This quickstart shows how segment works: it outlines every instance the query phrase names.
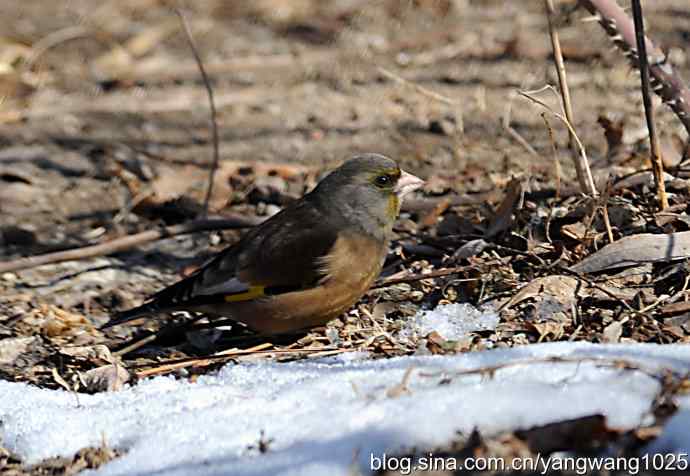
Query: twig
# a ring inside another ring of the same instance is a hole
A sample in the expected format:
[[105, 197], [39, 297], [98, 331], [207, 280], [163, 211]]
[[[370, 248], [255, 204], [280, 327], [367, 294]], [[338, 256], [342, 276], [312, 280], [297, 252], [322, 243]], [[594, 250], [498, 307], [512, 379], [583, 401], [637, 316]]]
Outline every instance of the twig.
[[408, 80], [383, 67], [379, 66], [377, 70], [386, 77], [402, 85], [407, 86], [424, 96], [444, 104], [451, 106], [455, 115], [457, 129], [460, 133], [464, 133], [464, 121], [460, 103], [454, 100]]
[[[391, 286], [397, 284], [414, 282], [426, 279], [446, 276], [460, 273], [475, 268], [475, 267], [471, 265], [469, 266], [461, 266], [453, 268], [442, 269], [426, 273], [414, 274], [400, 278], [386, 279], [380, 281], [374, 284], [370, 289], [376, 289]], [[467, 278], [460, 281], [476, 281], [481, 278]]]
[[175, 12], [179, 17], [184, 29], [189, 45], [202, 77], [203, 82], [207, 92], [210, 108], [210, 119], [212, 128], [213, 158], [212, 166], [209, 173], [209, 181], [203, 207], [203, 213], [202, 218], [208, 217], [208, 210], [213, 188], [215, 174], [219, 163], [219, 139], [215, 105], [213, 91], [202, 61], [193, 38], [191, 30], [185, 17], [180, 9], [176, 7]]
[[564, 267], [558, 266], [557, 268], [562, 272], [582, 281], [591, 287], [596, 289], [602, 292], [625, 307], [628, 311], [637, 316], [646, 317], [648, 312], [667, 300], [671, 296], [663, 296], [654, 303], [638, 310], [634, 308], [624, 300], [602, 286], [600, 286], [595, 282], [576, 272]]
[[39, 40], [32, 45], [32, 50], [30, 55], [27, 59], [24, 67], [27, 71], [31, 69], [38, 59], [41, 56], [50, 49], [55, 47], [63, 43], [84, 37], [94, 33], [82, 25], [74, 26], [65, 28], [52, 32]]
[[[563, 108], [565, 116], [570, 124], [574, 124], [572, 107], [563, 58], [558, 34], [553, 24], [553, 18], [555, 14], [554, 4], [552, 0], [545, 0], [546, 13], [553, 52], [553, 57], [556, 68]], [[580, 184], [582, 192], [591, 196], [596, 196], [596, 190], [587, 158], [588, 157], [579, 154], [575, 142], [574, 132], [569, 127], [569, 146], [571, 150], [578, 180]]]
[[137, 377], [141, 378], [153, 375], [157, 375], [175, 370], [192, 366], [207, 366], [220, 360], [231, 359], [235, 356], [239, 355], [252, 354], [270, 348], [274, 344], [268, 343], [264, 343], [247, 349], [230, 349], [205, 357], [200, 358], [196, 357], [172, 360], [166, 361], [155, 367], [135, 372]]
[[[560, 114], [555, 111], [545, 103], [531, 95], [532, 94], [546, 90], [550, 90], [555, 92], [553, 86], [547, 85], [536, 91], [519, 91], [517, 93], [541, 106], [551, 113], [555, 117], [561, 121], [567, 127], [575, 142], [579, 151], [580, 159], [583, 163], [588, 163], [586, 152], [584, 146], [576, 133], [572, 124], [564, 115]], [[591, 196], [595, 197], [598, 195], [595, 188]], [[590, 170], [588, 166], [586, 170]], [[591, 172], [590, 177], [591, 179]]]
[[644, 30], [644, 22], [640, 0], [633, 0], [632, 5], [638, 54], [639, 69], [641, 74], [641, 90], [642, 94], [646, 120], [649, 133], [651, 162], [659, 200], [661, 209], [665, 209], [669, 206], [665, 188], [663, 165], [660, 150], [654, 119], [654, 112], [650, 92], [650, 82], [647, 51]]
[[246, 349], [229, 349], [207, 357], [203, 357], [199, 358], [195, 357], [171, 360], [164, 362], [159, 366], [135, 372], [137, 377], [141, 378], [153, 375], [157, 375], [178, 369], [193, 366], [207, 366], [219, 361], [230, 360], [236, 357], [246, 355], [272, 355], [307, 354], [308, 356], [321, 357], [343, 353], [352, 352], [358, 350], [349, 348], [337, 349], [311, 348], [293, 349], [278, 349], [268, 350], [273, 344], [269, 343], [265, 343]]
[[598, 366], [602, 368], [609, 368], [641, 373], [649, 377], [662, 382], [669, 376], [678, 380], [684, 380], [688, 378], [688, 374], [668, 367], [662, 367], [657, 369], [632, 361], [621, 358], [613, 359], [602, 357], [574, 357], [549, 356], [545, 357], [538, 357], [486, 366], [474, 369], [453, 371], [433, 372], [419, 372], [418, 377], [428, 378], [443, 377], [443, 378], [468, 376], [473, 375], [488, 375], [492, 377], [500, 370], [508, 369], [518, 366], [534, 365], [554, 363], [559, 364], [575, 364], [590, 363]]
[[142, 232], [114, 239], [107, 242], [74, 249], [21, 258], [14, 260], [0, 263], [0, 273], [11, 272], [35, 267], [43, 265], [107, 255], [153, 241], [178, 235], [198, 232], [227, 229], [248, 228], [256, 225], [260, 222], [256, 219], [239, 217], [219, 219], [202, 219], [180, 224]]
[[422, 86], [405, 79], [389, 70], [379, 66], [377, 70], [389, 79], [391, 79], [400, 84], [410, 87], [419, 93], [425, 96], [447, 105], [458, 107], [459, 103], [456, 101], [426, 88]]
[[609, 243], [613, 243], [614, 239], [611, 225], [608, 210], [608, 202], [611, 194], [612, 188], [612, 181], [610, 176], [607, 181], [605, 191], [600, 199], [600, 205], [603, 218], [608, 238], [609, 239]]
[[159, 336], [155, 333], [146, 336], [133, 342], [119, 350], [111, 353], [116, 357], [121, 357], [140, 348], [149, 343], [155, 341]]
[[562, 171], [559, 159], [558, 147], [557, 143], [555, 139], [554, 132], [546, 116], [546, 113], [543, 112], [541, 115], [549, 134], [550, 141], [552, 146], [552, 151], [554, 159], [555, 170], [556, 178], [555, 176], [556, 182], [555, 188], [556, 198], [560, 198], [561, 186], [561, 179]]
[[[652, 88], [674, 112], [685, 127], [686, 131], [690, 134], [690, 91], [660, 49], [656, 47], [650, 39], [645, 38], [646, 51], [651, 61], [649, 65], [650, 81]], [[581, 0], [582, 5], [589, 11], [604, 29], [613, 42], [636, 67], [638, 63], [637, 46], [634, 24], [622, 8], [614, 0]]]
[[523, 137], [511, 126], [512, 104], [516, 94], [512, 91], [509, 94], [509, 98], [506, 104], [506, 108], [502, 117], [501, 124], [505, 131], [531, 155], [534, 157], [539, 158], [540, 156], [524, 137]]

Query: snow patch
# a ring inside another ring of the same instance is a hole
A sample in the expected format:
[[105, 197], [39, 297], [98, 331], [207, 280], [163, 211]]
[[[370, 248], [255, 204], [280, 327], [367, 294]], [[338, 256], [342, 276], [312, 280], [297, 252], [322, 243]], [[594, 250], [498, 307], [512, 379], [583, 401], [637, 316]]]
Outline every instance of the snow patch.
[[[361, 355], [280, 364], [276, 363], [229, 364], [213, 375], [203, 376], [194, 383], [159, 376], [118, 392], [88, 395], [41, 389], [24, 384], [0, 381], [0, 441], [30, 463], [55, 455], [70, 456], [82, 447], [99, 445], [104, 440], [108, 445], [126, 450], [126, 454], [87, 474], [103, 476], [146, 475], [168, 476], [257, 475], [352, 475], [353, 465], [369, 475], [369, 457], [398, 452], [412, 447], [429, 448], [446, 444], [462, 432], [468, 434], [476, 426], [485, 434], [516, 430], [598, 413], [606, 415], [609, 426], [624, 430], [650, 423], [649, 407], [659, 389], [659, 381], [644, 374], [604, 363], [622, 359], [649, 369], [670, 368], [680, 372], [690, 367], [690, 345], [595, 345], [580, 343], [553, 343], [448, 356], [420, 356], [361, 361]], [[669, 428], [672, 448], [688, 448], [687, 416], [681, 412]], [[399, 384], [410, 367], [409, 392], [393, 398], [388, 391]], [[480, 374], [460, 375], [462, 371], [506, 364], [490, 378]], [[256, 449], [262, 432], [270, 443], [266, 454]], [[680, 401], [684, 409], [690, 411], [690, 402]]]
[[434, 310], [424, 310], [420, 311], [408, 321], [400, 333], [400, 337], [407, 338], [424, 337], [434, 331], [447, 340], [458, 340], [472, 332], [488, 330], [494, 330], [499, 322], [499, 315], [494, 310], [479, 310], [468, 303], [454, 303], [437, 306]]

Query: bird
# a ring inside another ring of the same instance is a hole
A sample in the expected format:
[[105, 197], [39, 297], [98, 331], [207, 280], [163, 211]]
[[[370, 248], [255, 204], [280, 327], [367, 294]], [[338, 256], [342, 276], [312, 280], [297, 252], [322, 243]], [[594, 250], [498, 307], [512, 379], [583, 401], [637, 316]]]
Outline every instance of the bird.
[[177, 311], [189, 311], [213, 317], [225, 317], [263, 335], [277, 335], [301, 331], [325, 324], [348, 310], [365, 294], [381, 272], [404, 196], [424, 185], [423, 180], [401, 169], [394, 159], [375, 153], [362, 153], [352, 157], [321, 180], [313, 190], [249, 231], [235, 244], [228, 247], [187, 277], [154, 294], [140, 306], [116, 314], [101, 329], [108, 328], [147, 316], [154, 317]]

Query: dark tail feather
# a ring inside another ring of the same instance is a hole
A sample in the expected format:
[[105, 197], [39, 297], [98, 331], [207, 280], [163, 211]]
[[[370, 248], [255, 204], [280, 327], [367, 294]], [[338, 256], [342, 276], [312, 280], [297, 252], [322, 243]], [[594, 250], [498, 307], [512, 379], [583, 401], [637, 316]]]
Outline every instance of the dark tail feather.
[[153, 303], [147, 303], [147, 304], [124, 311], [116, 313], [109, 321], [99, 328], [102, 330], [134, 320], [138, 318], [150, 315], [155, 314], [159, 311], [159, 307]]

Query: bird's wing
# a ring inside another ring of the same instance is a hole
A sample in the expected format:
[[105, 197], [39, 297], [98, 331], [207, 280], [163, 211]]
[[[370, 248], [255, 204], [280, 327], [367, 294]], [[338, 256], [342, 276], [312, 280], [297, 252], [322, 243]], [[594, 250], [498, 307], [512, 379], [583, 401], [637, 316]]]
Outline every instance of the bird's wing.
[[305, 200], [301, 200], [250, 231], [241, 241], [222, 252], [188, 277], [162, 290], [153, 296], [143, 305], [116, 316], [106, 327], [122, 323], [144, 315], [192, 306], [199, 306], [220, 302], [234, 302], [251, 300], [263, 297], [312, 287], [325, 277], [325, 259], [337, 240], [338, 231], [314, 204]]
[[[296, 206], [287, 209], [250, 232], [236, 245], [226, 250], [179, 285], [177, 297], [183, 301], [221, 297], [226, 301], [238, 301], [256, 298], [266, 294], [272, 294], [311, 287], [324, 277], [323, 259], [332, 248], [337, 238], [337, 230], [331, 226], [310, 202], [301, 202]], [[164, 290], [155, 297], [163, 297]]]

